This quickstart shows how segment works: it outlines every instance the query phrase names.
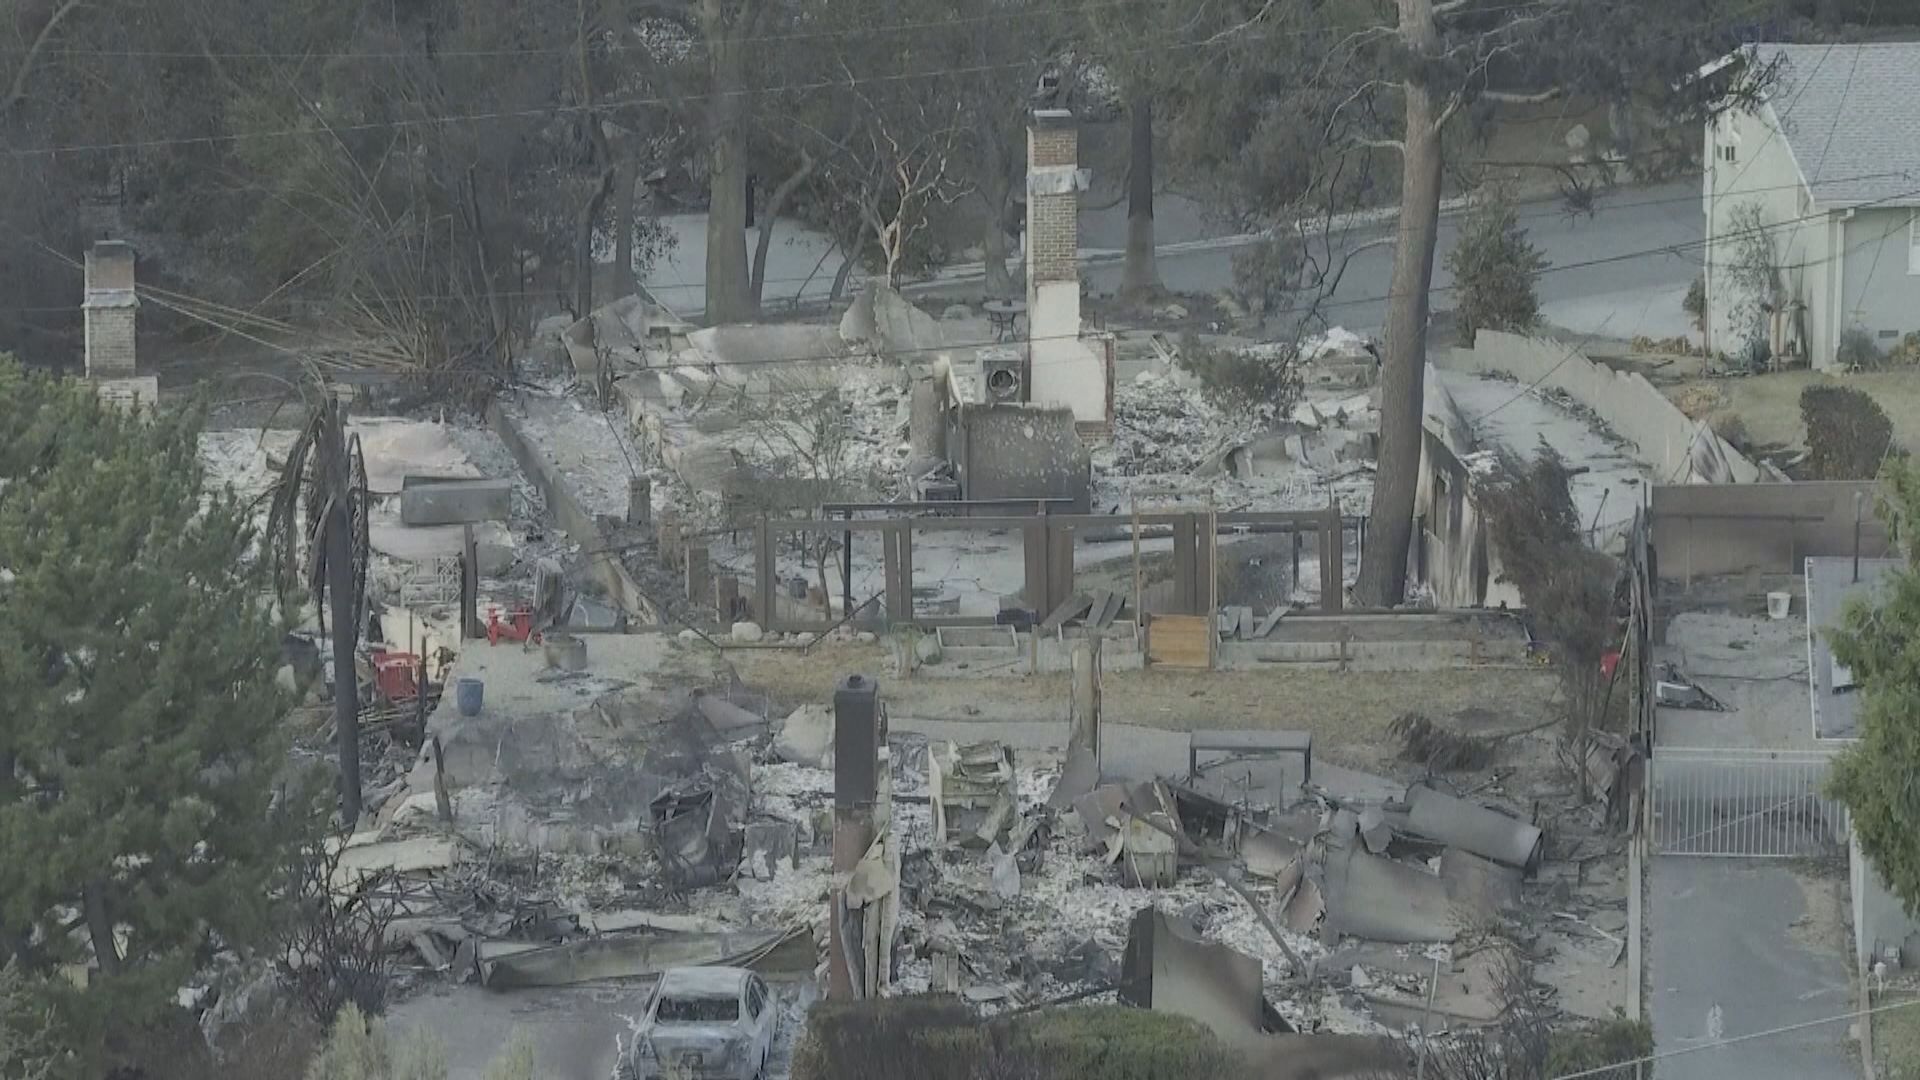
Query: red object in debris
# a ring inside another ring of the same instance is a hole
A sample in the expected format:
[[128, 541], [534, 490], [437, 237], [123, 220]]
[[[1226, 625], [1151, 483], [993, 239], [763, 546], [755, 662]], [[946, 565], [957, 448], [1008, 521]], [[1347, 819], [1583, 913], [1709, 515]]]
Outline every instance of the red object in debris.
[[502, 621], [500, 608], [490, 607], [487, 613], [487, 634], [490, 645], [495, 645], [502, 639], [514, 642], [524, 642], [533, 636], [531, 629], [532, 622], [530, 610], [523, 609], [514, 611], [509, 614], [509, 621]]
[[370, 654], [375, 673], [375, 681], [378, 692], [389, 702], [413, 701], [418, 695], [422, 660], [417, 654], [375, 649]]
[[1622, 653], [1618, 650], [1609, 650], [1603, 654], [1601, 661], [1601, 673], [1608, 679], [1614, 678], [1614, 673]]

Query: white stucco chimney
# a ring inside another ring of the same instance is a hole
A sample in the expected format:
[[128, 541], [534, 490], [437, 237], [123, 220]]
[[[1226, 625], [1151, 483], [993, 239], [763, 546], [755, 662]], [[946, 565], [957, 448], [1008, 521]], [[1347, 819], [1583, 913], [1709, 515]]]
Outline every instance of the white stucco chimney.
[[1077, 218], [1080, 193], [1088, 188], [1090, 172], [1077, 167], [1078, 120], [1069, 110], [1047, 109], [1032, 113], [1028, 141], [1026, 260], [1028, 322], [1029, 400], [1032, 404], [1072, 408], [1077, 422], [1098, 423], [1107, 420], [1107, 367], [1103, 352], [1080, 340], [1080, 286], [1077, 261]]

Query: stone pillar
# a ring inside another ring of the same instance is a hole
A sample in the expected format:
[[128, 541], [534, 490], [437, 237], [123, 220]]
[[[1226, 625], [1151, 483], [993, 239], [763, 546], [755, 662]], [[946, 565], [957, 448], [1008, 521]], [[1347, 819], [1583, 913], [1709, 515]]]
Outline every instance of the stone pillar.
[[685, 592], [688, 599], [695, 603], [701, 602], [711, 591], [710, 567], [710, 554], [708, 546], [704, 544], [692, 544], [685, 547]]
[[651, 524], [651, 482], [650, 477], [643, 475], [630, 476], [626, 520], [628, 525], [645, 526]]
[[915, 372], [910, 394], [910, 455], [911, 467], [917, 470], [930, 463], [945, 460], [947, 453], [945, 416], [942, 407], [940, 382], [931, 373], [922, 369]]

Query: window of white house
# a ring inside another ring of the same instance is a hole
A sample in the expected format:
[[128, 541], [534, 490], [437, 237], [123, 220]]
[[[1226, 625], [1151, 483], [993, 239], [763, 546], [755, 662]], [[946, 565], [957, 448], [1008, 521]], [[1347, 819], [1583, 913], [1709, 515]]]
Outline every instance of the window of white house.
[[1720, 149], [1720, 153], [1722, 160], [1730, 163], [1737, 161], [1737, 145], [1730, 143], [1723, 145]]
[[1908, 274], [1913, 275], [1920, 275], [1920, 208], [1910, 209], [1909, 226]]

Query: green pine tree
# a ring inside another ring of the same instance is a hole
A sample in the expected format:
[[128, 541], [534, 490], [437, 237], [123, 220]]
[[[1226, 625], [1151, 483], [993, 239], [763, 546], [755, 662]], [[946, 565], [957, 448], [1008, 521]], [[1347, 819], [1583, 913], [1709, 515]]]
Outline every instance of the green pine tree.
[[1913, 777], [1920, 774], [1920, 530], [1920, 468], [1896, 458], [1884, 469], [1879, 514], [1906, 555], [1908, 565], [1887, 576], [1871, 604], [1859, 598], [1850, 601], [1829, 638], [1834, 657], [1853, 671], [1861, 694], [1860, 739], [1838, 757], [1829, 783], [1831, 794], [1847, 806], [1861, 848], [1911, 913], [1920, 912], [1920, 792]]
[[210, 483], [196, 453], [199, 417], [187, 412], [132, 417], [100, 404], [87, 384], [31, 374], [0, 355], [0, 805], [0, 959], [41, 975], [93, 969], [87, 980], [51, 979], [50, 1001], [75, 1076], [91, 1075], [121, 1053], [137, 1054], [139, 1036], [169, 1009], [177, 987], [210, 948], [254, 942], [268, 927], [272, 893], [303, 800], [273, 798], [287, 760], [279, 726], [287, 704], [275, 683], [282, 631], [270, 603], [271, 581], [247, 507]]

